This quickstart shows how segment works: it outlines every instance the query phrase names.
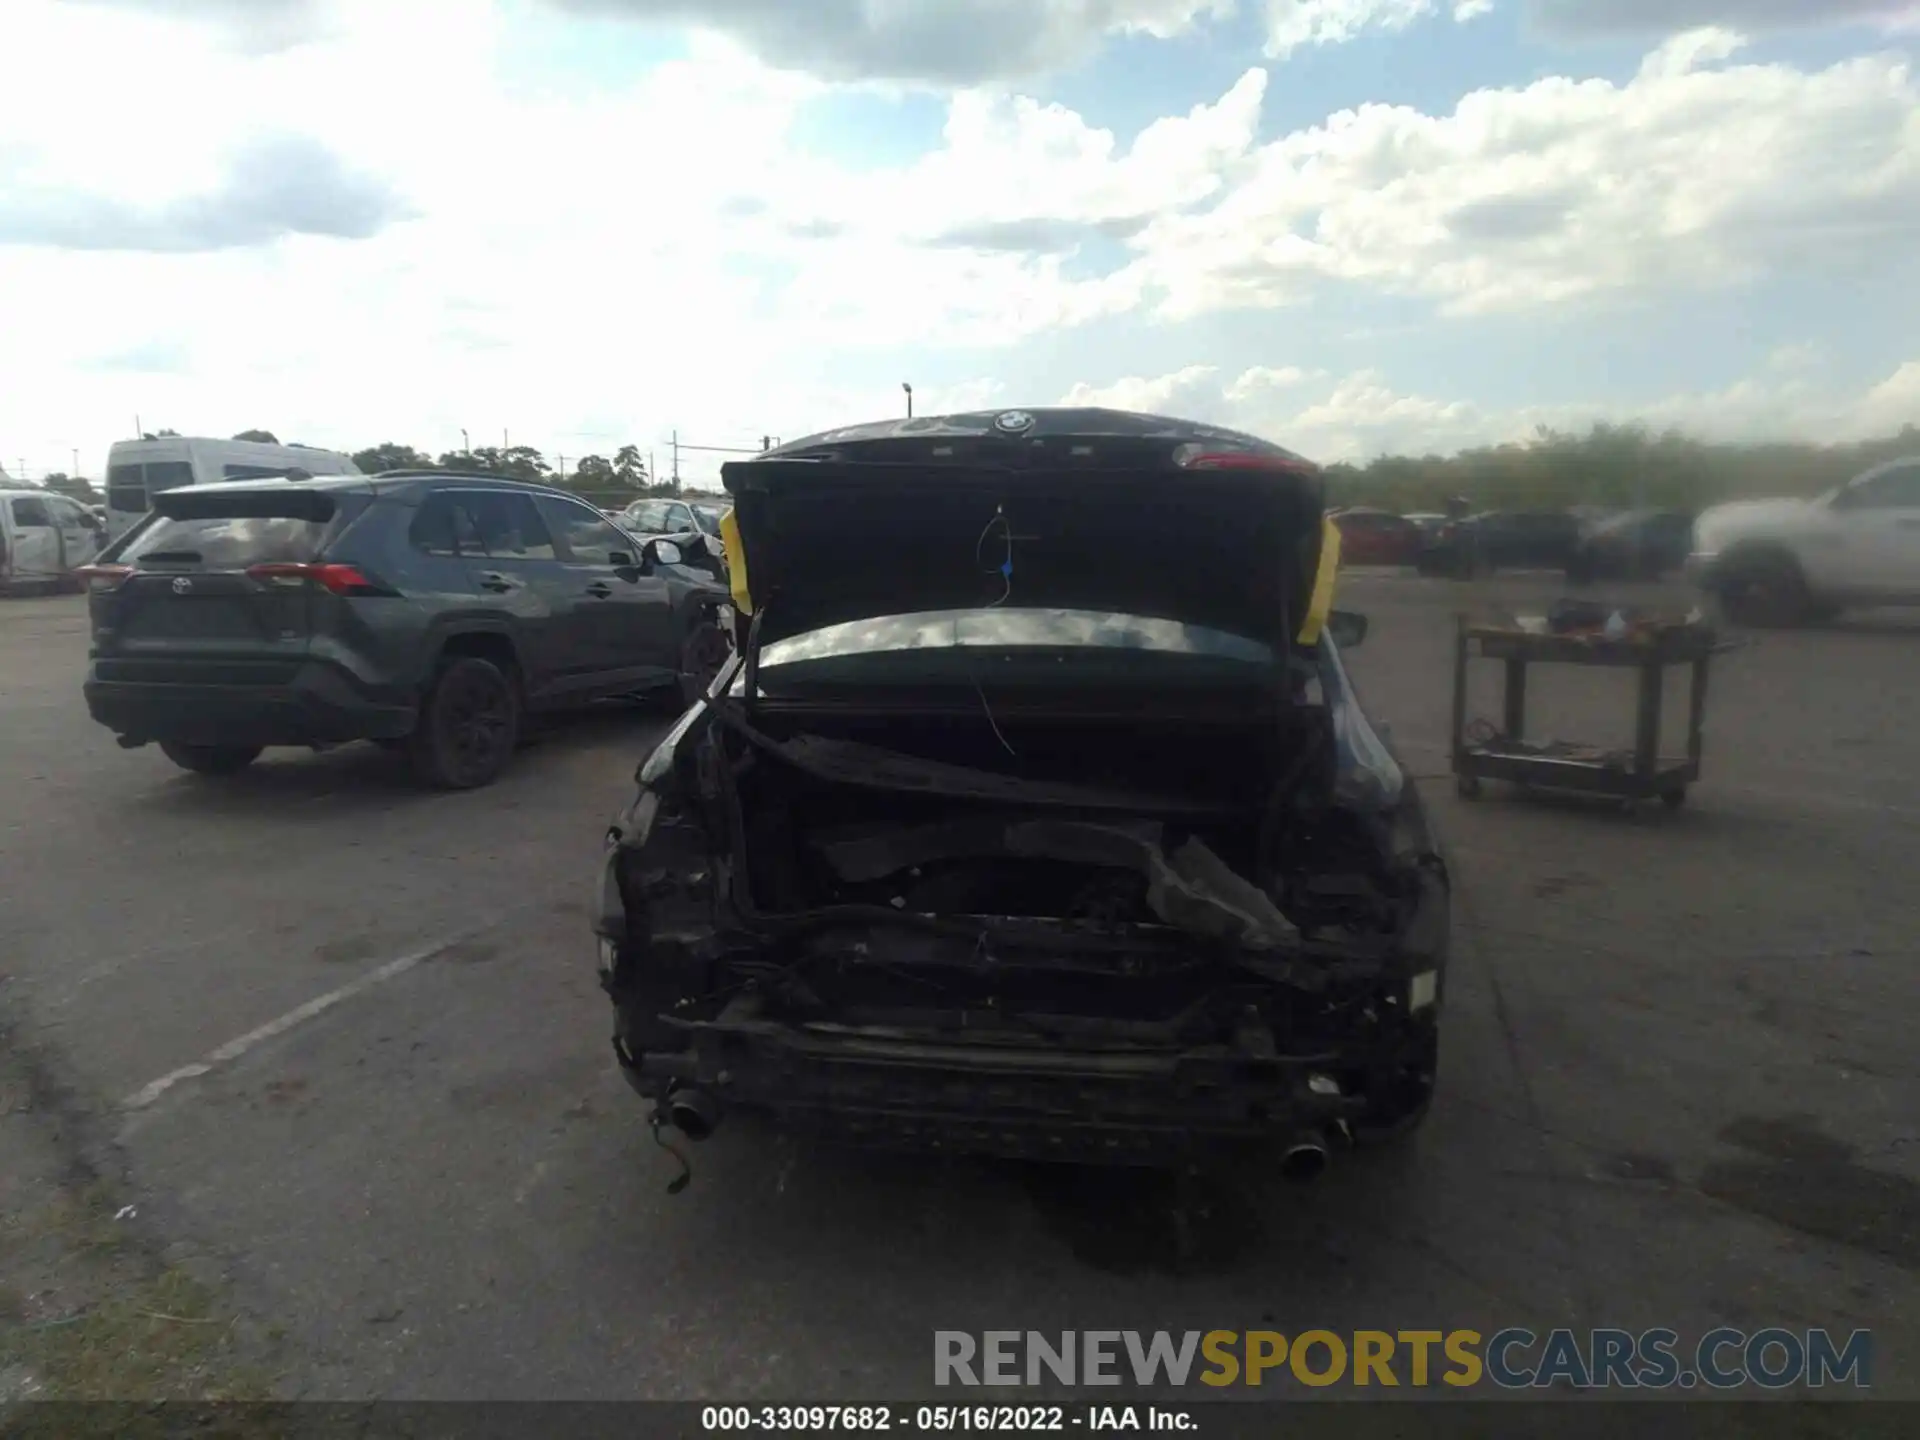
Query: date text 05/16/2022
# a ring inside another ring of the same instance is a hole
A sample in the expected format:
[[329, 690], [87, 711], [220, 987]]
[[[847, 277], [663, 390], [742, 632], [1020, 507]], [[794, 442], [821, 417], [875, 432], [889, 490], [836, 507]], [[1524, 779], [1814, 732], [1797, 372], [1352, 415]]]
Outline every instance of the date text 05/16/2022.
[[910, 1433], [985, 1432], [989, 1433], [1143, 1431], [1174, 1433], [1197, 1431], [1199, 1425], [1189, 1411], [1176, 1406], [1137, 1404], [1077, 1405], [942, 1405], [911, 1406], [743, 1405], [702, 1407], [701, 1426], [707, 1432], [773, 1433], [890, 1432]]

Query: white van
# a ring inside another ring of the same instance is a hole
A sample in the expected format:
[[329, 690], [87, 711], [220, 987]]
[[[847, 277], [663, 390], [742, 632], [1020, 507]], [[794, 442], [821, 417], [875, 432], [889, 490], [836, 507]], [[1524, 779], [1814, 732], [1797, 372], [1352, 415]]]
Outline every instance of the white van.
[[0, 592], [23, 588], [57, 588], [73, 584], [73, 571], [92, 560], [103, 547], [102, 525], [88, 507], [61, 494], [37, 488], [0, 488]]
[[358, 468], [347, 455], [311, 447], [204, 438], [170, 437], [115, 442], [109, 451], [107, 479], [107, 539], [116, 539], [149, 511], [152, 495], [175, 488], [233, 480], [360, 474]]

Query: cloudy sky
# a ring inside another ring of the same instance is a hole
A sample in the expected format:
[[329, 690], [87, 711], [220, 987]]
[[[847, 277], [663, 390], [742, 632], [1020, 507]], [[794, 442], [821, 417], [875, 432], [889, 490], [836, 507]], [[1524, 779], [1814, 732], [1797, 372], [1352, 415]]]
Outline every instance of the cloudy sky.
[[387, 438], [439, 450], [501, 437], [569, 456], [635, 443], [744, 444], [898, 412], [909, 380], [920, 411], [1075, 399], [1238, 422], [1322, 460], [1456, 448], [1552, 424], [1634, 416], [1717, 435], [1857, 436], [1920, 420], [1920, 0], [3, 0], [0, 45], [0, 465], [98, 472], [107, 445], [134, 425], [224, 436], [247, 426], [349, 450]]

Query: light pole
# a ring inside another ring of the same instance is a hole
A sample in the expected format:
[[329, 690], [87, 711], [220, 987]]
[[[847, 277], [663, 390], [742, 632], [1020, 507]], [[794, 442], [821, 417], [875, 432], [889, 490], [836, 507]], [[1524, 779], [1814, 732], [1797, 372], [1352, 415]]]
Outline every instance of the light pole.
[[467, 429], [463, 427], [460, 431], [463, 442], [463, 455], [471, 456], [471, 447]]
[[906, 398], [906, 412], [908, 419], [913, 417], [913, 386], [909, 383], [903, 381], [901, 386]]

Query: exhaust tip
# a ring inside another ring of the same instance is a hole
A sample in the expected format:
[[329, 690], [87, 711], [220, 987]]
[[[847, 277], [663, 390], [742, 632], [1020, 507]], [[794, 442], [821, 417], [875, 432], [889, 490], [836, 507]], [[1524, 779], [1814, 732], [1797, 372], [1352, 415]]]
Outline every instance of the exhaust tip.
[[668, 1097], [667, 1120], [689, 1140], [695, 1142], [703, 1141], [713, 1134], [719, 1122], [719, 1108], [717, 1103], [703, 1091], [688, 1089], [675, 1091]]
[[1280, 1163], [1280, 1171], [1283, 1178], [1295, 1182], [1305, 1182], [1318, 1178], [1328, 1167], [1330, 1157], [1326, 1144], [1317, 1135], [1293, 1140], [1283, 1152]]

